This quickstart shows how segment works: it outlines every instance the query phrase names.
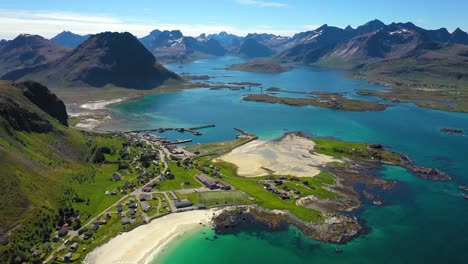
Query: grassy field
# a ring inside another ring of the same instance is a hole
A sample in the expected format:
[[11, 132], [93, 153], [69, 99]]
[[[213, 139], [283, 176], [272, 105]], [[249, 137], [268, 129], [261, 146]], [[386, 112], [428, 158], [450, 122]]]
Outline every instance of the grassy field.
[[256, 182], [263, 177], [257, 178], [247, 178], [238, 176], [236, 172], [237, 168], [232, 164], [225, 162], [217, 162], [213, 164], [219, 168], [221, 173], [226, 176], [222, 180], [232, 185], [237, 189], [246, 193], [255, 199], [255, 203], [267, 209], [272, 209], [287, 210], [298, 217], [309, 222], [321, 221], [323, 219], [320, 211], [309, 209], [296, 205], [294, 199], [287, 200], [283, 200], [277, 195], [265, 190], [262, 185]]
[[197, 188], [203, 186], [193, 177], [197, 174], [201, 172], [197, 171], [199, 170], [193, 169], [186, 170], [180, 167], [173, 163], [168, 163], [168, 167], [174, 176], [174, 179], [168, 179], [160, 183], [158, 189], [162, 191], [172, 190], [176, 190], [190, 188]]
[[318, 138], [314, 138], [313, 141], [317, 144], [314, 149], [318, 153], [328, 155], [336, 158], [340, 158], [344, 157], [361, 159], [366, 160], [372, 160], [385, 161], [393, 163], [398, 163], [401, 159], [400, 155], [392, 152], [380, 149], [376, 149], [370, 148], [371, 144], [364, 143], [350, 142], [341, 141], [332, 139]]
[[198, 151], [200, 152], [199, 156], [202, 157], [208, 158], [210, 157], [214, 158], [215, 157], [220, 156], [229, 152], [235, 148], [240, 146], [250, 141], [249, 139], [238, 139], [234, 140], [220, 142], [203, 144], [199, 145], [192, 145], [185, 148], [192, 153]]

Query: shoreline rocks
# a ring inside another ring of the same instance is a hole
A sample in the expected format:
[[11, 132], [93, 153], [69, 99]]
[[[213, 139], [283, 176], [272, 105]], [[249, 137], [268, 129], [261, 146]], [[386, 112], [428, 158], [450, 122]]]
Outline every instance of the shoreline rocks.
[[255, 230], [262, 229], [270, 231], [282, 231], [287, 229], [288, 225], [292, 225], [299, 229], [304, 234], [316, 240], [332, 243], [343, 244], [349, 241], [360, 234], [365, 229], [359, 222], [357, 218], [341, 214], [328, 214], [322, 222], [314, 223], [308, 223], [294, 216], [288, 212], [276, 210], [272, 211], [256, 206], [245, 206], [226, 210], [213, 219], [216, 234], [236, 233], [247, 230]]

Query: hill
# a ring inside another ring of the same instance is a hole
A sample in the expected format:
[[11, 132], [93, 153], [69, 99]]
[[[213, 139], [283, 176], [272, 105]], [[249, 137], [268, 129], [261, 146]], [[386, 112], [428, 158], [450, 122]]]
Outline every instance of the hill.
[[99, 87], [110, 85], [121, 87], [139, 89], [150, 89], [158, 86], [170, 79], [179, 80], [179, 76], [168, 70], [163, 66], [157, 62], [153, 55], [130, 33], [116, 33], [106, 32], [98, 34], [92, 36], [77, 48], [59, 60], [34, 67], [20, 69], [6, 74], [1, 78], [9, 80], [24, 80], [28, 79], [38, 81], [53, 86], [59, 86], [80, 87], [84, 86]]
[[28, 67], [51, 62], [63, 57], [71, 50], [60, 46], [38, 35], [32, 35], [22, 34], [10, 41], [4, 41], [0, 43], [0, 76], [10, 71], [25, 67]]
[[[67, 116], [64, 104], [44, 86], [33, 82], [15, 83], [0, 81], [0, 164], [2, 171], [0, 179], [0, 255], [3, 261], [14, 263], [9, 257], [14, 253], [21, 259], [26, 259], [25, 253], [30, 249], [31, 243], [41, 241], [46, 234], [51, 231], [49, 223], [43, 223], [43, 229], [38, 228], [39, 234], [26, 234], [22, 232], [31, 227], [24, 223], [30, 222], [36, 224], [33, 219], [38, 214], [48, 217], [54, 215], [49, 209], [58, 207], [58, 195], [60, 191], [60, 176], [55, 173], [60, 169], [84, 162], [87, 150], [85, 137], [67, 127], [67, 120], [62, 119]], [[14, 226], [18, 232], [8, 233]], [[29, 241], [23, 241], [23, 236], [27, 236]], [[8, 241], [7, 245], [3, 244]]]
[[69, 31], [63, 31], [54, 37], [50, 39], [50, 40], [58, 45], [65, 47], [74, 48], [75, 48], [85, 41], [91, 36], [90, 34], [84, 35], [75, 34]]
[[[56, 233], [56, 227], [66, 224], [70, 230], [78, 228], [117, 200], [115, 196], [106, 196], [105, 193], [119, 185], [111, 180], [113, 172], [117, 171], [120, 163], [115, 157], [120, 155], [125, 139], [115, 134], [84, 132], [67, 127], [67, 113], [64, 103], [42, 85], [31, 81], [19, 83], [0, 81], [0, 258], [2, 263], [41, 263], [44, 259], [59, 244], [53, 244], [52, 239]], [[48, 246], [44, 242], [52, 243], [52, 247]]]

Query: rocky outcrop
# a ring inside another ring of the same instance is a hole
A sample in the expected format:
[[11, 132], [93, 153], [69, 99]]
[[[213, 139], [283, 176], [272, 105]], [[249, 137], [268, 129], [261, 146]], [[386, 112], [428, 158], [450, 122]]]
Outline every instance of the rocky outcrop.
[[[53, 130], [55, 126], [51, 123], [51, 119], [48, 115], [56, 119], [63, 125], [68, 126], [67, 120], [68, 116], [63, 102], [54, 94], [50, 92], [48, 88], [38, 83], [30, 81], [17, 84], [3, 81], [0, 84], [0, 122], [8, 131], [12, 130], [41, 133], [46, 133]], [[40, 109], [39, 111], [36, 107]]]
[[29, 81], [18, 83], [14, 85], [19, 88], [20, 88], [25, 96], [32, 102], [42, 110], [59, 121], [62, 125], [68, 126], [68, 116], [65, 105], [61, 100], [46, 87], [37, 82]]
[[325, 220], [317, 223], [309, 223], [302, 220], [285, 211], [272, 211], [256, 206], [251, 206], [247, 207], [242, 207], [227, 209], [213, 219], [216, 233], [220, 234], [235, 233], [251, 229], [257, 231], [259, 227], [271, 231], [276, 231], [285, 230], [288, 225], [293, 225], [306, 235], [311, 237], [316, 240], [333, 243], [341, 244], [347, 242], [364, 230], [363, 226], [355, 218], [340, 214], [333, 214], [325, 216]]

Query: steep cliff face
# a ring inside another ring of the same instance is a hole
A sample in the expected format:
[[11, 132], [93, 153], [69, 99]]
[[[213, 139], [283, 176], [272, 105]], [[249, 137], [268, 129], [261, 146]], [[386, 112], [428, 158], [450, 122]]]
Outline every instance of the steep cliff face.
[[65, 105], [61, 100], [46, 87], [37, 82], [29, 81], [18, 83], [14, 85], [19, 88], [20, 88], [25, 96], [32, 102], [42, 110], [59, 121], [63, 125], [68, 126], [68, 116]]
[[48, 115], [58, 120], [63, 125], [68, 126], [67, 120], [68, 116], [65, 107], [64, 103], [48, 90], [48, 88], [38, 83], [30, 81], [16, 84], [10, 82], [2, 81], [0, 84], [0, 124], [11, 134], [12, 130], [29, 132], [44, 133], [51, 132], [54, 127]]

